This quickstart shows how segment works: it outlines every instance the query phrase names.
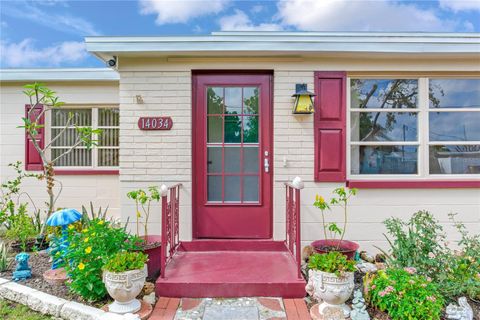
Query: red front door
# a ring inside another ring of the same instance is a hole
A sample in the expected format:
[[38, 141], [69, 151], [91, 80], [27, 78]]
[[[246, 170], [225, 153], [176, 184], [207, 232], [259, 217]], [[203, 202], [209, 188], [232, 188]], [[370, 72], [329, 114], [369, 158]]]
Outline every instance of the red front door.
[[195, 238], [272, 238], [272, 126], [271, 74], [223, 74], [194, 74], [193, 137], [193, 211], [194, 223], [193, 230]]

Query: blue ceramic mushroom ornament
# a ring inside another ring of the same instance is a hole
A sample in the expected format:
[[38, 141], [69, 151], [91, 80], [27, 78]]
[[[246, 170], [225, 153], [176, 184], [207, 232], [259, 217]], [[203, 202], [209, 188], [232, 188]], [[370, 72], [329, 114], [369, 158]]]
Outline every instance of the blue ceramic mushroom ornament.
[[74, 209], [62, 209], [55, 212], [47, 219], [46, 224], [49, 226], [55, 226], [53, 227], [61, 226], [63, 230], [66, 226], [79, 220], [82, 218], [82, 214], [78, 211]]
[[[53, 213], [47, 220], [46, 223], [49, 226], [58, 227], [62, 227], [62, 237], [50, 244], [50, 248], [48, 250], [50, 254], [53, 258], [52, 270], [59, 268], [64, 262], [64, 257], [68, 250], [68, 243], [67, 239], [68, 237], [66, 227], [71, 224], [81, 219], [82, 215], [80, 212], [74, 209], [63, 209]], [[57, 252], [61, 252], [58, 255]]]

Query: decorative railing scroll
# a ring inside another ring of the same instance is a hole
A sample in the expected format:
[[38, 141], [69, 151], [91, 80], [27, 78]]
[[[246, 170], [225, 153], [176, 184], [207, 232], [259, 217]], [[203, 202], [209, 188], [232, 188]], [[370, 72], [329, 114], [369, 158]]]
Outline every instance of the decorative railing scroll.
[[301, 240], [300, 209], [300, 190], [304, 188], [303, 182], [300, 177], [296, 177], [291, 183], [285, 182], [286, 192], [286, 246], [291, 253], [297, 265], [298, 273], [298, 277], [302, 278], [301, 269]]
[[160, 274], [161, 278], [165, 278], [165, 272], [167, 264], [170, 262], [178, 247], [180, 242], [179, 239], [179, 211], [180, 189], [183, 184], [179, 183], [169, 187], [162, 185], [161, 188], [161, 207], [162, 213], [161, 226], [162, 230], [161, 235], [161, 269]]

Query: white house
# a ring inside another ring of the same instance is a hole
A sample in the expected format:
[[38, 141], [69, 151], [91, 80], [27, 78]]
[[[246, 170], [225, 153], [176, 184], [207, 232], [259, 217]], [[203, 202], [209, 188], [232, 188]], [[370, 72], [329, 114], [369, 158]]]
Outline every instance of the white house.
[[[0, 136], [2, 181], [13, 174], [7, 164], [20, 159], [35, 170], [35, 156], [29, 155], [24, 131], [17, 127], [28, 102], [22, 93], [22, 84], [38, 81], [48, 84], [66, 104], [63, 109], [80, 114], [85, 124], [104, 129], [104, 144], [92, 151], [79, 150], [56, 165], [57, 178], [64, 184], [59, 206], [79, 207], [91, 201], [97, 206], [110, 206], [110, 213], [133, 223], [135, 216], [134, 203], [125, 196], [132, 189], [181, 183], [179, 207], [179, 240], [184, 243], [185, 251], [258, 250], [268, 251], [286, 238], [286, 183], [299, 176], [303, 182], [300, 207], [301, 244], [305, 245], [323, 236], [320, 212], [313, 205], [316, 193], [329, 198], [333, 189], [342, 186], [359, 188], [358, 195], [351, 200], [346, 238], [358, 242], [362, 248], [373, 251], [373, 246], [385, 246], [383, 221], [392, 216], [406, 219], [421, 208], [430, 211], [441, 221], [453, 241], [457, 236], [448, 220], [448, 214], [454, 212], [473, 231], [480, 232], [480, 33], [346, 33], [290, 32], [218, 32], [208, 36], [140, 37], [86, 37], [87, 50], [113, 67], [109, 69], [69, 69], [1, 70]], [[314, 114], [292, 114], [296, 84], [305, 84], [314, 94]], [[59, 119], [47, 118], [43, 139], [47, 142], [52, 132], [63, 126]], [[161, 233], [161, 216], [159, 207], [153, 214], [149, 229], [151, 233]], [[27, 188], [35, 200], [40, 201], [45, 194], [36, 181], [29, 181]], [[341, 208], [332, 208], [328, 221], [344, 221]], [[219, 293], [204, 284], [193, 296]], [[292, 280], [296, 289], [284, 289], [293, 296], [299, 295], [299, 281]], [[250, 294], [241, 289], [229, 287], [237, 293]], [[170, 265], [180, 268], [180, 263], [174, 259]]]

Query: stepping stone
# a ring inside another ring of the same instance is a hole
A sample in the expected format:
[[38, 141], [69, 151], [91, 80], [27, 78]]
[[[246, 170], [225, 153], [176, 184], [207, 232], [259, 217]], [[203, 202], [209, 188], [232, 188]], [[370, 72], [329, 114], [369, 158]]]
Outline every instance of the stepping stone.
[[276, 311], [283, 311], [283, 308], [281, 304], [280, 303], [279, 299], [274, 298], [260, 297], [261, 298], [257, 298], [258, 302], [265, 307], [271, 310]]
[[204, 313], [203, 320], [259, 320], [258, 308], [254, 306], [230, 306], [212, 305], [210, 306], [206, 306]]

